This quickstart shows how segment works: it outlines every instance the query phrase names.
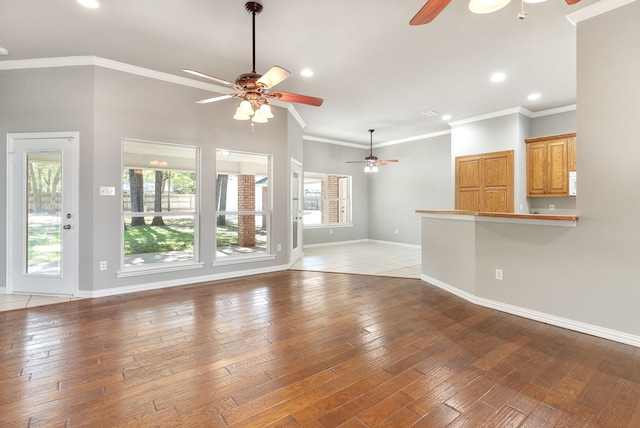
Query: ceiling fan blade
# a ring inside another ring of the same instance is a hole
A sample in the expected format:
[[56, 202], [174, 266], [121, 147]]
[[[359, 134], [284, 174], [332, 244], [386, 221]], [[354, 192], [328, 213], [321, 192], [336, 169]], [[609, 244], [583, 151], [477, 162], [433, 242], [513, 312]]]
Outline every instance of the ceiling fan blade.
[[238, 94], [230, 94], [228, 95], [224, 95], [210, 98], [201, 100], [200, 101], [196, 101], [196, 103], [201, 104], [205, 104], [219, 101], [231, 98], [237, 95]]
[[199, 72], [194, 70], [188, 69], [184, 69], [183, 71], [199, 77], [205, 78], [206, 79], [211, 80], [220, 84], [231, 87], [234, 87], [234, 83], [229, 82], [225, 80]]
[[288, 78], [292, 74], [287, 70], [278, 66], [274, 66], [265, 73], [265, 74], [260, 77], [257, 82], [265, 85], [267, 88], [271, 88]]
[[[440, 13], [452, 0], [428, 0], [427, 2], [410, 21], [410, 25], [421, 25], [426, 24], [430, 22], [437, 17]], [[565, 0], [568, 1], [574, 1], [572, 0]]]
[[281, 100], [291, 102], [305, 104], [315, 106], [319, 106], [323, 104], [323, 99], [309, 96], [291, 93], [278, 91], [276, 92], [270, 92], [267, 96]]
[[565, 0], [565, 1], [568, 5], [572, 5], [577, 3], [581, 0]]
[[378, 166], [379, 165], [383, 165], [387, 163], [393, 163], [398, 162], [400, 161], [394, 159], [392, 160], [381, 160], [377, 161]]
[[346, 161], [346, 163], [367, 163], [364, 161]]

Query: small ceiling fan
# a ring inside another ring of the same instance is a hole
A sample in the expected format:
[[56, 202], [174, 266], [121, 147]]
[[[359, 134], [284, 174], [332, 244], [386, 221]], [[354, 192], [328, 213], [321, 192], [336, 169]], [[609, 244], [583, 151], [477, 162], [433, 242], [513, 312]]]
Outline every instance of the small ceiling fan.
[[378, 172], [378, 166], [382, 166], [388, 163], [394, 163], [399, 161], [394, 159], [392, 160], [380, 160], [375, 156], [373, 155], [372, 150], [372, 136], [375, 129], [369, 129], [370, 137], [370, 154], [361, 161], [348, 161], [345, 163], [361, 163], [365, 164], [364, 171], [370, 173]]
[[[437, 17], [444, 8], [448, 6], [451, 0], [428, 0], [427, 2], [410, 21], [410, 25], [421, 25], [429, 23]], [[482, 14], [496, 11], [507, 5], [511, 0], [470, 0], [469, 5], [469, 9], [474, 13]], [[569, 6], [577, 3], [581, 0], [564, 0]], [[530, 3], [545, 1], [546, 0], [523, 0]], [[518, 17], [521, 19], [520, 14]]]
[[255, 33], [255, 17], [263, 10], [263, 6], [257, 1], [250, 1], [245, 4], [246, 9], [252, 16], [252, 29], [253, 41], [252, 45], [253, 59], [251, 72], [240, 74], [233, 83], [195, 70], [185, 69], [183, 71], [235, 89], [236, 93], [204, 99], [196, 102], [202, 104], [219, 101], [231, 98], [240, 98], [242, 100], [233, 119], [242, 120], [249, 120], [253, 115], [252, 122], [263, 123], [273, 116], [267, 99], [276, 99], [289, 102], [298, 103], [314, 106], [321, 106], [324, 99], [280, 91], [272, 91], [272, 88], [289, 77], [291, 73], [285, 69], [276, 65], [271, 68], [263, 75], [256, 72], [255, 61], [256, 56], [255, 51], [256, 38]]

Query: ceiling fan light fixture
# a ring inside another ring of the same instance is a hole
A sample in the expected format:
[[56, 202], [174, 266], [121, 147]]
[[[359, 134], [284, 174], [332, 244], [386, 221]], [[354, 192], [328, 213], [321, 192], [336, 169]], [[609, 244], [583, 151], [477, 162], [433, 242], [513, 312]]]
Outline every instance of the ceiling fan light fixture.
[[241, 121], [248, 120], [252, 117], [240, 111], [240, 107], [238, 107], [233, 117], [233, 119], [238, 120], [243, 120]]
[[511, 0], [470, 0], [469, 5], [469, 10], [474, 13], [478, 14], [482, 14], [491, 13], [499, 10], [507, 5]]
[[270, 105], [265, 103], [261, 105], [258, 111], [261, 112], [259, 113], [265, 117], [265, 118], [270, 119], [274, 117]]
[[268, 119], [260, 109], [257, 109], [253, 117], [252, 116], [252, 121], [256, 123], [267, 123], [268, 121]]

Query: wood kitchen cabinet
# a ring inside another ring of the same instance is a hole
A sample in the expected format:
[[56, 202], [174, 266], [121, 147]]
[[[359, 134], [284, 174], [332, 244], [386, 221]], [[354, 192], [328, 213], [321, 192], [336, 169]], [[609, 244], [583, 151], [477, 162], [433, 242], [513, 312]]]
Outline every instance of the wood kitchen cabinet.
[[569, 196], [569, 171], [576, 171], [576, 134], [572, 133], [525, 140], [527, 157], [527, 197], [554, 197]]
[[487, 153], [457, 157], [455, 169], [456, 174], [455, 183], [456, 187], [455, 204], [456, 210], [480, 212], [489, 212], [512, 213], [514, 209], [514, 150], [501, 152]]

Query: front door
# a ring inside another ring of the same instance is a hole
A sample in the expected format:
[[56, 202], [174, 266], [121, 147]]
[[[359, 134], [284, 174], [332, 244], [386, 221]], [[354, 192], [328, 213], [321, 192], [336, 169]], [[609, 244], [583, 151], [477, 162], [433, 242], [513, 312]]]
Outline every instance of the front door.
[[8, 213], [9, 223], [7, 252], [8, 292], [21, 293], [67, 295], [77, 294], [77, 256], [78, 236], [77, 205], [77, 156], [78, 132], [56, 132], [52, 133], [10, 134], [7, 139], [8, 157]]

